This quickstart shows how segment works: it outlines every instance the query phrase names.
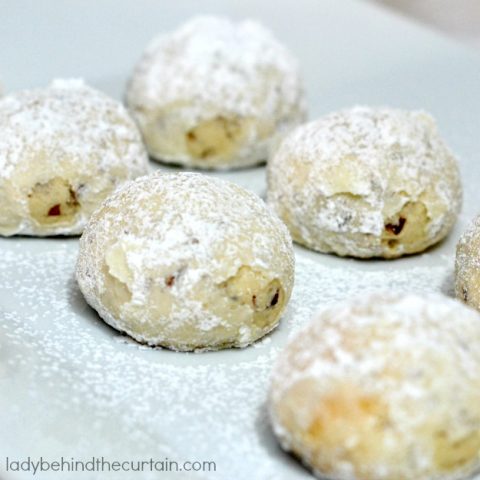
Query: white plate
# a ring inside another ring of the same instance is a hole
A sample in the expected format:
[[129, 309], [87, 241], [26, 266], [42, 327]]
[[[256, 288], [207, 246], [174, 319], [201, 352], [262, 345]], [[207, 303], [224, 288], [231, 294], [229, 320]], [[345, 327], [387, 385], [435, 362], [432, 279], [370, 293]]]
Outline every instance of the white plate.
[[[292, 301], [279, 329], [250, 348], [202, 354], [184, 354], [141, 347], [103, 324], [83, 300], [73, 278], [78, 239], [0, 238], [0, 469], [2, 479], [31, 478], [49, 479], [148, 478], [296, 480], [312, 477], [308, 471], [279, 449], [272, 435], [264, 409], [271, 363], [292, 332], [309, 320], [316, 309], [366, 291], [380, 289], [451, 292], [455, 242], [468, 220], [480, 209], [478, 189], [480, 178], [480, 133], [477, 126], [480, 115], [480, 59], [465, 49], [361, 2], [305, 0], [271, 2], [266, 0], [175, 0], [33, 1], [9, 1], [1, 3], [0, 72], [7, 90], [45, 84], [54, 76], [85, 76], [90, 83], [120, 98], [127, 75], [148, 39], [158, 31], [170, 29], [194, 13], [227, 13], [234, 17], [254, 16], [270, 26], [302, 61], [309, 96], [311, 117], [356, 103], [383, 104], [408, 108], [424, 108], [434, 114], [448, 143], [461, 159], [465, 193], [464, 213], [448, 240], [424, 254], [394, 261], [357, 261], [316, 254], [297, 247], [297, 275]], [[6, 472], [5, 460], [47, 459], [86, 460], [104, 455], [105, 460], [216, 461], [216, 473], [62, 473], [46, 472], [39, 474]], [[264, 195], [264, 168], [219, 174]]]

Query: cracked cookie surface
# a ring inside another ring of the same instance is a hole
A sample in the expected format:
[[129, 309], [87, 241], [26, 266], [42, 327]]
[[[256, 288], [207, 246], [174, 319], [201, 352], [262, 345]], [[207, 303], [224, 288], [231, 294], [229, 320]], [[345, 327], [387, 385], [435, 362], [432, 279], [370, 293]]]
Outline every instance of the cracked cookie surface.
[[229, 182], [197, 174], [165, 174], [157, 173], [131, 182], [117, 190], [92, 217], [81, 239], [77, 271], [77, 280], [86, 299], [107, 323], [143, 343], [184, 351], [246, 346], [266, 334], [277, 325], [289, 299], [292, 290], [294, 266], [293, 248], [288, 230], [269, 208], [255, 195]]
[[422, 251], [440, 241], [450, 232], [461, 206], [462, 192], [458, 163], [441, 138], [432, 116], [420, 111], [406, 111], [384, 108], [356, 107], [349, 110], [336, 112], [297, 128], [280, 144], [268, 165], [268, 201], [289, 228], [295, 241], [317, 251], [364, 258], [375, 257], [393, 258]]

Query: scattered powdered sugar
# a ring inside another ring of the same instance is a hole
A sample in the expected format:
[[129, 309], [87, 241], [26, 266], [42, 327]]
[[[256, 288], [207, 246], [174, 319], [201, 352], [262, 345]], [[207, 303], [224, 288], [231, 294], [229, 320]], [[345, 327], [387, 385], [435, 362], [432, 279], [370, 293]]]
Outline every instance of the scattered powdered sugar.
[[[297, 259], [297, 270], [301, 269], [301, 274], [305, 281], [301, 282], [296, 281], [294, 288], [294, 294], [297, 298], [308, 299], [313, 296], [318, 306], [317, 310], [324, 306], [359, 297], [368, 292], [383, 291], [414, 292], [441, 292], [448, 296], [453, 296], [453, 274], [452, 259], [447, 255], [443, 255], [441, 259], [433, 264], [422, 266], [411, 266], [399, 268], [390, 263], [374, 262], [373, 267], [369, 265], [326, 256], [327, 266], [314, 259], [307, 262], [303, 259]], [[312, 308], [310, 301], [303, 302], [299, 301], [292, 306], [293, 312], [289, 319], [291, 332], [295, 332], [305, 324], [311, 318]], [[430, 254], [424, 254], [426, 259]]]
[[440, 291], [451, 272], [451, 257], [439, 257], [435, 266], [423, 264], [421, 256], [416, 261], [421, 265], [413, 267], [400, 264], [386, 272], [384, 262], [356, 262], [323, 255], [315, 255], [298, 248], [295, 286], [290, 304], [279, 327], [265, 339], [246, 349], [196, 354], [177, 353], [140, 346], [106, 326], [86, 304], [74, 280], [77, 240], [2, 239], [0, 253], [0, 290], [7, 293], [1, 299], [0, 322], [0, 428], [11, 433], [0, 439], [4, 453], [31, 455], [90, 457], [94, 454], [128, 458], [156, 458], [213, 460], [217, 462], [217, 475], [205, 473], [204, 478], [244, 478], [287, 480], [309, 478], [309, 474], [277, 447], [268, 420], [265, 405], [272, 363], [292, 332], [297, 331], [320, 308], [366, 291], [393, 288], [404, 291]]
[[333, 113], [297, 128], [281, 143], [268, 167], [269, 184], [268, 199], [277, 212], [286, 214], [281, 215], [306, 243], [314, 248], [319, 239], [332, 238], [331, 245], [316, 248], [357, 256], [378, 256], [384, 253], [381, 237], [388, 217], [398, 212], [409, 202], [423, 202], [430, 220], [426, 228], [429, 245], [437, 241], [449, 231], [460, 208], [462, 193], [457, 162], [440, 137], [432, 117], [423, 111], [405, 111], [386, 108], [358, 107]]

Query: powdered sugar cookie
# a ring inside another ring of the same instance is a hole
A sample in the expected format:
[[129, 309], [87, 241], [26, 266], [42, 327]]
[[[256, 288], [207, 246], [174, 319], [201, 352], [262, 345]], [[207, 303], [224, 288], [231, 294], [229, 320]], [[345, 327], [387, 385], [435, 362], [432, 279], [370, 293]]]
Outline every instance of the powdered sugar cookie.
[[480, 216], [478, 216], [470, 225], [460, 239], [457, 246], [456, 257], [456, 297], [480, 311]]
[[358, 107], [331, 114], [296, 129], [282, 142], [268, 166], [268, 201], [289, 228], [294, 240], [314, 250], [358, 257], [382, 257], [391, 258], [422, 251], [444, 238], [452, 228], [461, 205], [462, 190], [457, 162], [438, 134], [435, 123], [430, 115], [419, 111], [412, 112], [383, 108]]
[[480, 315], [455, 300], [436, 295], [377, 294], [324, 311], [305, 329], [297, 335], [279, 357], [274, 370], [270, 399], [270, 413], [275, 432], [284, 448], [295, 453], [322, 478], [341, 480], [450, 480], [466, 478], [480, 467], [480, 349]]
[[136, 180], [117, 190], [92, 217], [80, 241], [80, 251], [77, 267], [77, 280], [87, 301], [107, 323], [141, 342], [179, 350], [216, 349], [233, 346], [244, 347], [264, 335], [276, 326], [290, 296], [293, 281], [294, 261], [291, 239], [284, 225], [257, 196], [231, 183], [197, 174], [157, 174]]
[[174, 32], [160, 35], [149, 45], [135, 69], [128, 86], [126, 97], [127, 103], [141, 130], [151, 156], [162, 161], [201, 168], [220, 169], [253, 165], [266, 160], [269, 147], [273, 137], [295, 126], [304, 118], [304, 100], [297, 63], [283, 46], [261, 25], [252, 21], [235, 23], [223, 17], [203, 16], [190, 20]]
[[86, 85], [81, 80], [56, 80], [47, 88], [18, 92], [0, 99], [0, 211], [0, 235], [66, 235], [79, 234], [94, 209], [122, 182], [146, 173], [148, 169], [148, 157], [142, 143], [139, 131], [122, 105]]

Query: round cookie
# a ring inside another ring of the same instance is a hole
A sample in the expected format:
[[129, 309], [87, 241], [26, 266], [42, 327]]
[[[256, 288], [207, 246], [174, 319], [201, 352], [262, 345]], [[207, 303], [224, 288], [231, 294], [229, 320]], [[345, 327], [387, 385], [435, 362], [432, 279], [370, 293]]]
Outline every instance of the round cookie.
[[197, 174], [156, 174], [138, 179], [120, 188], [94, 213], [81, 239], [77, 270], [78, 283], [87, 301], [108, 324], [141, 342], [182, 351], [246, 346], [275, 328], [289, 299], [293, 285], [294, 259], [291, 239], [285, 226], [257, 196], [232, 183]]
[[87, 86], [80, 80], [56, 80], [47, 88], [24, 91], [9, 95], [0, 99], [0, 201], [0, 235], [8, 236], [17, 234], [38, 236], [79, 234], [93, 211], [119, 184], [148, 172], [148, 156], [144, 147], [137, 127], [123, 106], [118, 102]]
[[235, 23], [223, 17], [204, 16], [193, 18], [175, 31], [155, 38], [147, 48], [134, 71], [127, 88], [126, 101], [141, 130], [150, 155], [157, 160], [205, 169], [222, 169], [251, 166], [266, 160], [272, 139], [295, 126], [305, 118], [303, 92], [297, 63], [286, 49], [261, 25], [252, 21]]
[[480, 311], [480, 216], [478, 216], [469, 226], [458, 242], [456, 254], [456, 269], [455, 273], [456, 285], [456, 296], [463, 301], [472, 307]]
[[336, 480], [453, 480], [466, 478], [480, 467], [480, 315], [452, 299], [436, 295], [377, 294], [326, 310], [294, 338], [279, 356], [274, 369], [270, 395], [270, 413], [274, 430], [284, 449], [293, 452], [321, 478]]
[[393, 258], [422, 251], [444, 238], [452, 228], [461, 205], [462, 191], [457, 161], [439, 136], [435, 123], [431, 116], [421, 111], [405, 111], [383, 108], [356, 107], [351, 109], [334, 113], [297, 128], [282, 142], [268, 165], [268, 201], [290, 230], [294, 241], [318, 251], [344, 256]]

